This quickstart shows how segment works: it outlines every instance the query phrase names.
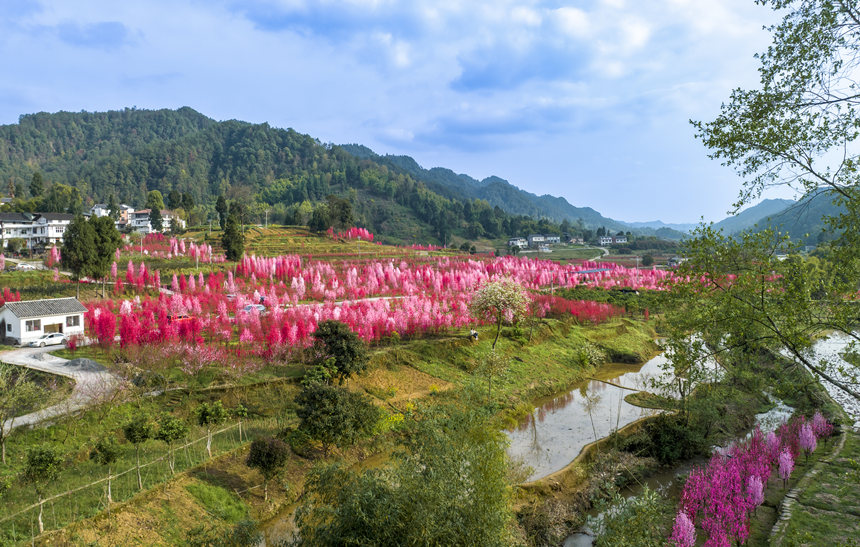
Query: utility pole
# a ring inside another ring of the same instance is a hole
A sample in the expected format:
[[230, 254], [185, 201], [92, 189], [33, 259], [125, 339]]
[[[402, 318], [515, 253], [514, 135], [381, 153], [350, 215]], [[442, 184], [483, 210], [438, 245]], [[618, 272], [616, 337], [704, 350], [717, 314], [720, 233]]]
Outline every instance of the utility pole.
[[267, 228], [268, 222], [267, 224], [267, 219], [269, 210], [267, 208], [265, 211], [265, 228]]

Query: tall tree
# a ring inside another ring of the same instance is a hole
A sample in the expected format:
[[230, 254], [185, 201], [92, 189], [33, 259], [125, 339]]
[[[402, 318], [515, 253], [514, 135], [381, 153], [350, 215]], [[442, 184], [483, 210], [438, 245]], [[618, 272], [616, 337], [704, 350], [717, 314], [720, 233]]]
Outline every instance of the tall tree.
[[159, 232], [163, 231], [163, 217], [159, 208], [151, 208], [149, 215], [149, 221], [151, 229], [155, 232]]
[[180, 207], [186, 211], [186, 213], [190, 214], [195, 205], [194, 199], [190, 194], [186, 193], [182, 193], [180, 203]]
[[223, 195], [219, 195], [216, 201], [215, 209], [219, 216], [219, 223], [221, 230], [225, 230], [226, 226], [228, 211], [228, 206], [226, 200]]
[[122, 242], [121, 237], [111, 217], [98, 217], [92, 216], [88, 222], [92, 224], [95, 238], [96, 260], [90, 265], [88, 274], [94, 278], [102, 280], [102, 297], [104, 297], [104, 292], [105, 288], [104, 283], [115, 255], [115, 251], [121, 246]]
[[121, 212], [120, 209], [120, 205], [114, 193], [111, 193], [109, 197], [108, 203], [109, 217], [115, 222], [119, 220]]
[[32, 176], [29, 188], [31, 196], [35, 197], [39, 197], [43, 194], [44, 190], [44, 186], [42, 174], [38, 170]]
[[176, 209], [182, 207], [182, 196], [178, 190], [174, 189], [169, 192], [168, 197], [168, 205], [170, 209]]
[[156, 190], [152, 190], [147, 193], [146, 204], [145, 202], [146, 208], [153, 209], [158, 209], [159, 211], [165, 208], [163, 197], [160, 191]]
[[237, 216], [233, 214], [228, 216], [222, 237], [222, 245], [224, 249], [227, 260], [235, 261], [240, 260], [244, 252], [244, 237], [240, 230]]
[[[95, 231], [92, 224], [85, 220], [83, 216], [77, 215], [70, 223], [65, 231], [61, 251], [61, 262], [64, 268], [69, 270], [72, 274], [72, 278], [77, 282], [82, 278], [88, 275], [95, 264], [99, 262]], [[76, 283], [78, 298], [80, 294], [79, 283]]]

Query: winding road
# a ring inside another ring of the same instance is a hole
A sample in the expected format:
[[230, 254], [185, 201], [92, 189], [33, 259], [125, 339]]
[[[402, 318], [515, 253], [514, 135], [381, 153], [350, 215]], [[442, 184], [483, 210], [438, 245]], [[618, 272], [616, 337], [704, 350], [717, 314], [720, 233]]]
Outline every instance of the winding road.
[[34, 348], [25, 347], [0, 353], [0, 362], [71, 378], [76, 383], [70, 396], [62, 402], [35, 412], [7, 420], [4, 425], [4, 430], [9, 431], [20, 426], [32, 426], [49, 419], [75, 412], [88, 406], [104, 400], [114, 392], [119, 384], [119, 379], [103, 367], [90, 360], [68, 360], [48, 354], [58, 347]]

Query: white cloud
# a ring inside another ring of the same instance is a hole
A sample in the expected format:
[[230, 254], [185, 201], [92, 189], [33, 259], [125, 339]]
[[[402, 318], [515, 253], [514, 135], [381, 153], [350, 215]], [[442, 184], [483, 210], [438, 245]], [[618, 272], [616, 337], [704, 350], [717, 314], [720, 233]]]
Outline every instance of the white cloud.
[[563, 7], [554, 10], [553, 14], [561, 30], [567, 35], [574, 38], [585, 38], [589, 36], [591, 32], [591, 26], [589, 21], [589, 17], [584, 11], [571, 7]]

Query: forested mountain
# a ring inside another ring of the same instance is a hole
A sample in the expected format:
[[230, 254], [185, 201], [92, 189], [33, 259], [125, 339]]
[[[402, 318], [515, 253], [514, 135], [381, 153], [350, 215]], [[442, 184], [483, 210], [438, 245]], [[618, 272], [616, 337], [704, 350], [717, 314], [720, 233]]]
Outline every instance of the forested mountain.
[[[126, 110], [94, 113], [41, 113], [21, 116], [18, 123], [0, 127], [0, 192], [17, 197], [16, 207], [25, 210], [43, 206], [49, 193], [57, 203], [68, 196], [66, 209], [73, 210], [95, 202], [108, 202], [112, 195], [121, 202], [142, 206], [150, 190], [158, 190], [166, 197], [173, 191], [191, 196], [195, 207], [187, 212], [192, 223], [205, 222], [213, 216], [214, 203], [219, 194], [245, 205], [252, 220], [261, 219], [265, 210], [271, 222], [308, 223], [315, 206], [334, 194], [352, 203], [354, 219], [374, 231], [398, 240], [447, 241], [453, 233], [471, 239], [561, 230], [557, 223], [566, 219], [564, 230], [604, 227], [612, 231], [629, 229], [626, 225], [603, 217], [591, 208], [575, 208], [562, 198], [529, 194], [496, 177], [478, 181], [443, 168], [424, 170], [409, 157], [381, 157], [361, 145], [333, 146], [292, 130], [232, 120], [219, 123], [187, 107], [176, 110]], [[37, 171], [44, 179], [42, 194], [31, 197], [30, 181]]]
[[797, 202], [787, 199], [766, 199], [756, 205], [747, 208], [714, 224], [714, 229], [721, 230], [727, 234], [733, 234], [751, 228], [765, 221], [769, 216], [774, 215]]
[[828, 192], [819, 192], [796, 201], [785, 199], [768, 199], [733, 216], [716, 223], [713, 228], [721, 229], [729, 235], [747, 229], [759, 229], [770, 228], [787, 233], [793, 238], [812, 245], [832, 239], [837, 235], [831, 232], [824, 218], [838, 216], [841, 212], [840, 208], [833, 203], [834, 195]]
[[431, 189], [448, 197], [461, 199], [465, 197], [486, 200], [491, 206], [497, 206], [510, 213], [526, 215], [538, 218], [547, 217], [558, 222], [566, 219], [570, 221], [581, 219], [586, 226], [591, 227], [603, 226], [611, 230], [627, 230], [629, 225], [604, 217], [592, 208], [573, 206], [563, 198], [548, 195], [538, 196], [515, 187], [505, 180], [494, 176], [488, 177], [480, 181], [463, 174], [458, 174], [449, 169], [437, 167], [425, 170], [412, 157], [391, 155], [379, 156], [366, 147], [359, 145], [341, 145], [344, 149], [358, 157], [371, 158], [390, 166], [403, 170], [424, 183]]

